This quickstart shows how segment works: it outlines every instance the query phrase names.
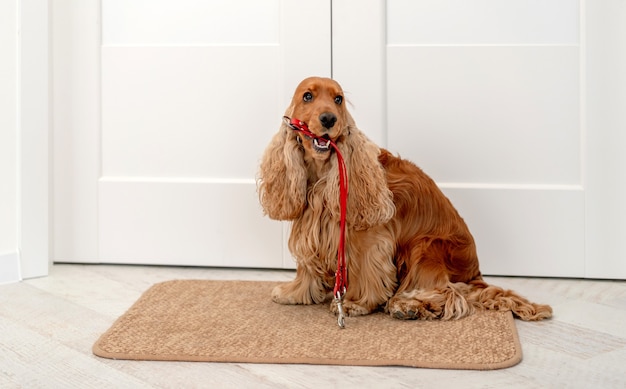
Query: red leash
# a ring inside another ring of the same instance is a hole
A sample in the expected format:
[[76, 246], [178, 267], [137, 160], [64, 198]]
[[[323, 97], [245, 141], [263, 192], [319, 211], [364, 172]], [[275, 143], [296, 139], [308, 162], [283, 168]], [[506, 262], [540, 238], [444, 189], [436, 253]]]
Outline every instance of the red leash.
[[338, 246], [337, 261], [337, 267], [335, 275], [335, 284], [333, 294], [338, 307], [339, 314], [338, 319], [338, 324], [340, 328], [345, 328], [343, 305], [343, 298], [347, 290], [348, 285], [347, 274], [347, 267], [345, 255], [345, 233], [348, 187], [348, 177], [345, 162], [341, 153], [338, 147], [332, 140], [317, 136], [309, 130], [306, 123], [297, 119], [292, 119], [284, 115], [283, 119], [290, 128], [301, 133], [307, 137], [313, 139], [321, 139], [330, 143], [337, 155], [340, 187], [340, 238]]

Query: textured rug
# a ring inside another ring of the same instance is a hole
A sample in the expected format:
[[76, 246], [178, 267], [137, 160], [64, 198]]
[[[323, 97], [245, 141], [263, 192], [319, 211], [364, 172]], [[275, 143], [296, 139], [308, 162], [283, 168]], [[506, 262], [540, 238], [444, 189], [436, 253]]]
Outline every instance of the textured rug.
[[182, 280], [156, 284], [144, 293], [137, 302], [106, 331], [93, 346], [93, 353], [99, 356], [112, 359], [263, 363], [316, 364], [378, 366], [403, 366], [450, 369], [496, 369], [510, 367], [522, 361], [521, 347], [512, 315], [508, 312], [481, 312], [458, 321], [401, 321], [379, 312], [368, 316], [346, 318], [346, 329], [340, 329], [334, 316], [327, 305], [301, 306], [285, 306], [271, 302], [270, 293], [277, 282]]

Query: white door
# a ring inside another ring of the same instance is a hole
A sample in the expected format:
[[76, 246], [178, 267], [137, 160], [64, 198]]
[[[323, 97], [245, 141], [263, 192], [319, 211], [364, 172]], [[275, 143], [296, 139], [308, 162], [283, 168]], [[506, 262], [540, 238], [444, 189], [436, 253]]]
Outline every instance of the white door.
[[623, 239], [626, 229], [624, 158], [626, 115], [623, 105], [626, 31], [622, 1], [518, 0], [427, 1], [415, 0], [238, 1], [167, 0], [135, 2], [96, 0], [53, 2], [53, 259], [57, 261], [272, 267], [294, 266], [285, 246], [286, 225], [263, 218], [255, 195], [254, 176], [261, 152], [277, 126], [295, 85], [306, 75], [330, 75], [332, 45], [332, 76], [343, 85], [358, 125], [374, 140], [418, 164], [436, 180], [466, 219], [477, 241], [484, 274], [612, 278], [626, 278]]
[[283, 250], [283, 224], [263, 217], [256, 195], [255, 174], [263, 150], [280, 123], [295, 84], [308, 75], [330, 76], [330, 0], [310, 2], [271, 0], [162, 0], [156, 1], [94, 0], [90, 1], [56, 1], [53, 6], [54, 74], [54, 196], [53, 259], [57, 261], [219, 266], [282, 267], [293, 263]]
[[[582, 76], [579, 2], [574, 0], [544, 1], [456, 1], [452, 0], [426, 1], [405, 0], [367, 1], [340, 0], [333, 4], [333, 74], [352, 95], [357, 124], [392, 151], [415, 162], [437, 181], [467, 222], [476, 239], [483, 272], [489, 274], [575, 277], [585, 277], [585, 195], [582, 170], [583, 130], [580, 81]], [[363, 34], [371, 38], [355, 45], [354, 41]]]

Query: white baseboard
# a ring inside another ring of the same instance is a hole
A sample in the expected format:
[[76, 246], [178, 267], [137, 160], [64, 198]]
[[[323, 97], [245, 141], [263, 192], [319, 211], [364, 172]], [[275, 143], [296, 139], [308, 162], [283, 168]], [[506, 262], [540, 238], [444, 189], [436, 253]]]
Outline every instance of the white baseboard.
[[0, 284], [11, 283], [20, 281], [21, 279], [20, 271], [19, 254], [18, 252], [11, 252], [9, 253], [0, 254]]

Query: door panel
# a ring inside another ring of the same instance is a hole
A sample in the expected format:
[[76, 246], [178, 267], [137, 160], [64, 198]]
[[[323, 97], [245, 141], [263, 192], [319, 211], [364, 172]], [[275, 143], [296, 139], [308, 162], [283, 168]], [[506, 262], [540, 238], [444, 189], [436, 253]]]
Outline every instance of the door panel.
[[403, 155], [411, 157], [440, 182], [453, 183], [466, 182], [485, 183], [580, 184], [580, 144], [578, 47], [471, 47], [389, 46], [387, 52], [388, 69], [388, 103], [389, 147]]
[[279, 30], [281, 23], [281, 0], [238, 0], [234, 1], [226, 0], [173, 0], [137, 0], [130, 2], [126, 0], [103, 0], [102, 5], [102, 43], [106, 45], [161, 46], [212, 45], [257, 45], [278, 44], [281, 38]]
[[[260, 153], [280, 123], [282, 92], [274, 86], [280, 84], [280, 74], [275, 68], [281, 53], [280, 46], [260, 47], [102, 47], [102, 174], [106, 177], [179, 177], [254, 178]], [[254, 71], [234, 71], [233, 64], [254, 63]]]
[[444, 192], [453, 203], [468, 225], [476, 241], [481, 268], [484, 274], [501, 275], [528, 275], [552, 277], [582, 277], [585, 271], [584, 254], [584, 206], [585, 194], [581, 187], [507, 187], [503, 185], [484, 186], [476, 185], [440, 184]]
[[440, 0], [436, 1], [420, 0], [388, 0], [386, 14], [390, 22], [387, 27], [387, 40], [388, 44], [465, 45], [530, 45], [579, 44], [579, 0]]
[[124, 262], [132, 258], [133, 263], [168, 265], [175, 264], [206, 266], [210, 258], [210, 266], [243, 267], [282, 267], [282, 224], [259, 216], [258, 202], [254, 183], [247, 180], [232, 182], [183, 179], [178, 182], [150, 179], [144, 180], [134, 179], [123, 180], [100, 179], [100, 231], [101, 257], [113, 262]]

